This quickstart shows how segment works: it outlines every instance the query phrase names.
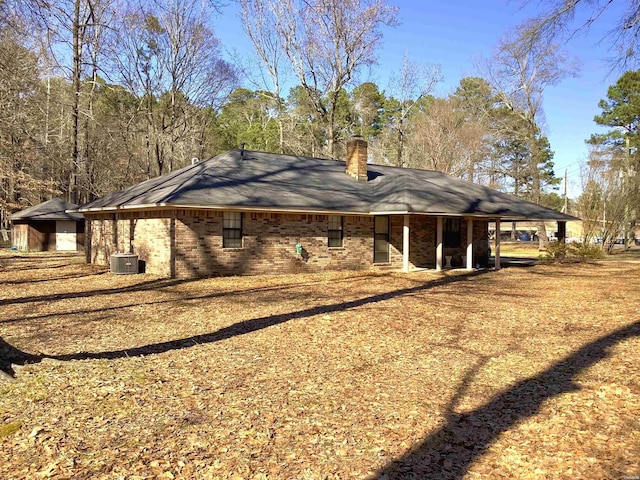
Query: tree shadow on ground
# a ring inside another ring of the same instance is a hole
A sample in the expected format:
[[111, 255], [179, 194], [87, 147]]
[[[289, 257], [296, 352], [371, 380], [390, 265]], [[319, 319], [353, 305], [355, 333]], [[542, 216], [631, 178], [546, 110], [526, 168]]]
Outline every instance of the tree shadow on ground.
[[[77, 315], [85, 315], [100, 312], [114, 311], [143, 305], [148, 306], [190, 301], [206, 300], [225, 297], [232, 297], [250, 294], [257, 294], [271, 292], [278, 292], [295, 289], [300, 287], [316, 285], [318, 281], [303, 282], [251, 288], [242, 290], [221, 291], [199, 295], [184, 295], [179, 298], [173, 298], [142, 303], [138, 302], [127, 303], [119, 305], [86, 309], [76, 309], [72, 311], [43, 313], [37, 315], [28, 315], [21, 317], [16, 317], [4, 320], [0, 320], [0, 324], [9, 324], [27, 321], [39, 320], [51, 317]], [[92, 290], [93, 295], [80, 295], [76, 293], [62, 294], [54, 294], [45, 296], [29, 297], [34, 301], [51, 301], [97, 295], [104, 295], [147, 290], [158, 290], [189, 282], [202, 280], [201, 278], [183, 280], [169, 279], [141, 283], [127, 287], [123, 287], [105, 290]], [[332, 284], [352, 282], [355, 280], [367, 278], [368, 274], [348, 276], [342, 279], [332, 280]], [[0, 307], [3, 301], [0, 300]]]
[[[0, 299], [0, 306], [8, 305], [23, 304], [35, 302], [47, 302], [70, 299], [93, 297], [99, 295], [108, 295], [141, 291], [153, 290], [200, 281], [208, 277], [191, 277], [189, 278], [159, 278], [151, 280], [139, 282], [128, 286], [81, 291], [68, 292], [40, 295], [4, 299]], [[7, 284], [30, 283], [41, 282], [58, 279], [66, 279], [77, 278], [73, 276], [61, 276], [38, 280], [12, 281], [4, 282]], [[304, 283], [299, 283], [285, 286], [262, 287], [255, 289], [255, 291], [284, 288], [305, 285]], [[217, 296], [223, 296], [239, 292], [222, 292], [224, 293], [201, 296], [192, 298], [211, 298]], [[100, 271], [86, 276], [94, 276], [107, 274], [109, 271]], [[12, 323], [16, 320], [0, 321], [0, 323]], [[338, 281], [346, 281], [350, 278], [357, 278], [353, 276], [347, 279]], [[78, 279], [85, 275], [77, 275]], [[57, 266], [45, 268], [59, 268]], [[367, 276], [365, 274], [357, 276]], [[69, 265], [61, 265], [61, 267]]]
[[196, 335], [184, 338], [126, 349], [98, 352], [82, 352], [58, 355], [39, 354], [35, 355], [20, 351], [0, 338], [0, 368], [11, 375], [16, 375], [10, 364], [23, 365], [27, 363], [37, 363], [45, 359], [64, 361], [95, 359], [115, 359], [150, 355], [188, 348], [203, 344], [213, 343], [267, 328], [293, 320], [311, 317], [318, 315], [344, 311], [354, 308], [424, 291], [447, 284], [466, 281], [470, 278], [487, 273], [489, 270], [479, 270], [460, 275], [448, 276], [410, 287], [374, 295], [355, 300], [333, 304], [317, 306], [292, 312], [255, 318], [241, 321], [211, 333]]
[[56, 276], [49, 277], [40, 279], [31, 279], [21, 280], [11, 281], [13, 280], [4, 281], [3, 284], [8, 285], [13, 285], [30, 284], [50, 282], [61, 280], [67, 280], [99, 276], [100, 275], [105, 275], [108, 273], [105, 271], [103, 272], [95, 272], [79, 274], [71, 274]]
[[18, 349], [8, 343], [0, 336], [0, 376], [3, 372], [14, 378], [15, 373], [13, 365], [23, 365], [27, 363], [34, 363], [42, 361], [42, 356], [29, 354]]
[[[508, 268], [512, 267], [525, 268], [533, 267], [539, 264], [539, 259], [531, 257], [517, 256], [500, 256], [500, 262], [501, 268]], [[495, 257], [491, 256], [489, 260], [488, 265], [489, 268], [495, 268]]]
[[[575, 377], [584, 370], [609, 357], [614, 346], [622, 341], [635, 337], [640, 337], [640, 320], [584, 345], [537, 375], [518, 382], [483, 405], [469, 412], [457, 414], [456, 409], [486, 358], [482, 359], [467, 372], [445, 410], [446, 424], [423, 440], [419, 445], [381, 469], [374, 478], [381, 480], [395, 480], [420, 478], [437, 479], [462, 479], [474, 462], [482, 456], [500, 434], [512, 428], [520, 421], [535, 415], [546, 400], [565, 393], [579, 390], [579, 385], [574, 382]], [[451, 276], [409, 287], [336, 304], [318, 306], [288, 313], [245, 320], [208, 334], [196, 335], [172, 341], [161, 342], [128, 349], [99, 352], [83, 352], [59, 355], [32, 354], [19, 350], [0, 338], [0, 371], [11, 376], [16, 375], [13, 366], [39, 362], [45, 359], [64, 361], [95, 359], [115, 359], [156, 354], [189, 348], [198, 345], [216, 342], [246, 334], [297, 319], [346, 310], [428, 290], [443, 285], [466, 280], [487, 271], [481, 271], [463, 275]]]
[[456, 413], [455, 409], [477, 371], [477, 365], [467, 373], [445, 411], [446, 424], [426, 438], [417, 446], [379, 471], [375, 478], [379, 480], [423, 479], [461, 479], [468, 471], [473, 462], [479, 458], [501, 434], [513, 427], [520, 421], [536, 414], [544, 401], [562, 394], [579, 390], [580, 386], [573, 379], [582, 371], [610, 356], [610, 349], [624, 340], [640, 336], [640, 320], [585, 345], [537, 375], [517, 383], [485, 404], [467, 413]]
[[98, 295], [108, 295], [128, 292], [132, 292], [150, 290], [177, 285], [196, 280], [192, 279], [155, 279], [128, 286], [112, 288], [100, 289], [77, 292], [70, 292], [5, 299], [0, 300], [0, 306], [6, 305], [32, 303], [33, 302], [47, 302], [67, 299], [71, 299], [87, 297], [92, 297]]

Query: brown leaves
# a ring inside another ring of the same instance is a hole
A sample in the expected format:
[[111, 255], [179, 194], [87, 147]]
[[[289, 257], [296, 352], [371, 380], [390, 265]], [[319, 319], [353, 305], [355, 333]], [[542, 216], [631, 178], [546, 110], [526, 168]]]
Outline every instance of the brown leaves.
[[[639, 265], [618, 263], [509, 269], [472, 276], [355, 272], [291, 276], [239, 277], [179, 282], [143, 275], [115, 276], [78, 263], [66, 266], [59, 258], [26, 258], [12, 263], [5, 259], [0, 277], [0, 338], [13, 348], [14, 362], [23, 363], [14, 382], [0, 384], [0, 478], [177, 478], [305, 479], [374, 478], [397, 459], [397, 475], [448, 478], [617, 477], [640, 474], [638, 458], [628, 453], [640, 450], [640, 365], [636, 362], [640, 338], [633, 336], [614, 343], [604, 358], [570, 373], [531, 380], [577, 350], [638, 319], [639, 291], [628, 279], [640, 277]], [[432, 281], [445, 278], [452, 281], [435, 286]], [[572, 389], [553, 390], [571, 382]]]

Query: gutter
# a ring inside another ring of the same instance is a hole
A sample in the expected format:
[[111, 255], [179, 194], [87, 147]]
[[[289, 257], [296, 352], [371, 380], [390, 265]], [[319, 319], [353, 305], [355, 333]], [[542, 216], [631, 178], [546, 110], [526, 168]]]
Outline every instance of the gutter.
[[470, 218], [485, 219], [491, 221], [497, 219], [504, 222], [539, 221], [579, 221], [579, 218], [561, 214], [567, 218], [544, 218], [504, 216], [484, 213], [463, 213], [441, 212], [432, 212], [401, 210], [393, 211], [370, 211], [334, 210], [262, 207], [250, 207], [225, 205], [217, 206], [185, 205], [179, 205], [163, 203], [156, 204], [128, 205], [117, 207], [104, 207], [82, 208], [64, 211], [68, 213], [77, 213], [86, 214], [105, 212], [112, 213], [116, 212], [137, 211], [177, 210], [181, 209], [190, 210], [229, 211], [276, 213], [330, 215], [356, 215], [369, 216], [392, 215], [410, 215], [414, 216], [421, 215], [436, 217]]

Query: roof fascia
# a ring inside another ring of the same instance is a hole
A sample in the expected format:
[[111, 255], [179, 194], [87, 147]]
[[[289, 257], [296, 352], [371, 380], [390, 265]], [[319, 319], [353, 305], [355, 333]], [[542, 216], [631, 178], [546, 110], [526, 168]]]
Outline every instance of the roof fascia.
[[129, 205], [118, 207], [107, 207], [81, 208], [73, 210], [66, 210], [65, 213], [96, 213], [105, 212], [112, 213], [120, 211], [152, 211], [172, 209], [226, 211], [307, 214], [352, 215], [370, 216], [391, 215], [411, 215], [415, 216], [422, 215], [434, 217], [445, 217], [472, 218], [493, 220], [498, 219], [502, 221], [568, 221], [574, 219], [540, 218], [506, 216], [487, 214], [432, 212], [425, 212], [401, 210], [385, 211], [372, 211], [366, 212], [360, 211], [342, 210], [305, 209], [287, 208], [249, 207], [226, 205], [205, 206], [199, 205], [181, 205], [166, 203], [159, 203], [155, 204]]

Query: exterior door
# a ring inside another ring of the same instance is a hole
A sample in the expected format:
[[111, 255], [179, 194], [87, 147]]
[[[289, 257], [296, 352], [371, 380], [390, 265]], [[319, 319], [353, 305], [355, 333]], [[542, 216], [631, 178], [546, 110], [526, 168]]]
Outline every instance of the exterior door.
[[389, 216], [374, 216], [374, 263], [389, 263]]
[[76, 239], [76, 221], [56, 221], [56, 250], [61, 251], [73, 251], [77, 250]]

